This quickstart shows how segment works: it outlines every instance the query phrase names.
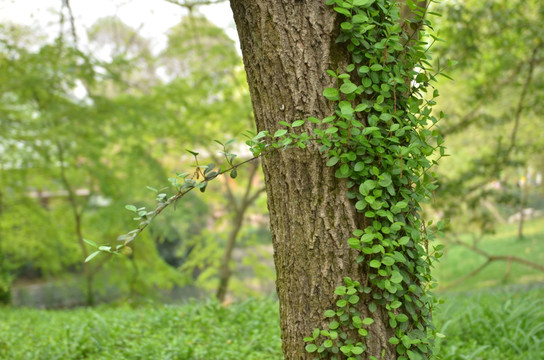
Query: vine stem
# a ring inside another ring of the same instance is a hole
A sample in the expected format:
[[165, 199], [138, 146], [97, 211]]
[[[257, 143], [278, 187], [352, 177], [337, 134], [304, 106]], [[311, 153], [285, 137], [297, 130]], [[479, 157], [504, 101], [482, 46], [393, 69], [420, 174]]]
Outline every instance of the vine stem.
[[[128, 245], [129, 243], [133, 241], [148, 227], [155, 217], [159, 215], [162, 211], [171, 205], [177, 203], [178, 200], [182, 198], [188, 193], [198, 187], [195, 185], [187, 189], [182, 191], [181, 190], [176, 193], [163, 202], [152, 211], [152, 215], [146, 220], [140, 223], [137, 229], [131, 231], [128, 239], [124, 240], [123, 247]], [[220, 171], [212, 177], [206, 177], [201, 181], [197, 184], [205, 183], [210, 181], [245, 164], [253, 161], [269, 153], [271, 151], [268, 151], [243, 161], [224, 170]]]

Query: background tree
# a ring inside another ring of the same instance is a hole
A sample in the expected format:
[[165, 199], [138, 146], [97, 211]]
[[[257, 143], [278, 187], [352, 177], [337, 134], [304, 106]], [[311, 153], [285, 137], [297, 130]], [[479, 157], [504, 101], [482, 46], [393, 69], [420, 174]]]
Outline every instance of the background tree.
[[[459, 61], [448, 73], [456, 80], [441, 84], [440, 88], [449, 101], [440, 103], [440, 108], [450, 116], [442, 127], [442, 131], [448, 142], [449, 153], [455, 155], [444, 160], [444, 166], [440, 169], [442, 185], [436, 195], [443, 200], [435, 205], [445, 217], [452, 220], [448, 237], [452, 244], [462, 245], [482, 255], [486, 260], [466, 276], [475, 275], [495, 260], [507, 262], [506, 275], [513, 260], [541, 270], [537, 264], [529, 262], [520, 254], [492, 254], [478, 247], [482, 237], [496, 231], [497, 225], [517, 218], [519, 239], [523, 238], [523, 224], [527, 208], [542, 208], [542, 192], [541, 181], [543, 166], [541, 153], [544, 149], [544, 137], [538, 130], [542, 123], [542, 105], [544, 45], [541, 34], [541, 23], [544, 18], [544, 8], [540, 1], [466, 1], [441, 4], [440, 11], [445, 14], [439, 23], [442, 34], [449, 41], [437, 48], [441, 58], [451, 58]], [[472, 231], [472, 244], [460, 240], [460, 234]]]
[[[14, 246], [3, 246], [4, 254], [12, 259], [25, 258], [45, 272], [52, 268], [57, 270], [81, 264], [88, 254], [84, 239], [89, 222], [97, 225], [111, 215], [112, 200], [120, 200], [133, 190], [122, 185], [127, 178], [133, 178], [148, 184], [150, 178], [136, 172], [134, 167], [143, 164], [150, 169], [146, 174], [163, 177], [162, 169], [147, 153], [145, 142], [134, 142], [132, 137], [122, 136], [128, 131], [133, 132], [149, 104], [134, 96], [119, 96], [113, 100], [99, 92], [102, 80], [115, 77], [108, 64], [92, 58], [66, 42], [61, 35], [53, 44], [44, 44], [34, 51], [6, 34], [2, 39], [2, 73], [4, 77], [1, 90], [3, 101], [2, 127], [6, 129], [1, 136], [2, 154], [6, 161], [3, 170], [4, 209], [2, 219], [6, 221], [3, 242]], [[90, 305], [94, 302], [93, 284], [98, 270], [103, 266], [102, 262], [84, 265], [87, 288], [87, 300]], [[27, 257], [35, 242], [49, 249], [39, 255], [48, 265], [41, 267], [40, 261]], [[51, 220], [47, 227], [51, 232], [40, 230], [40, 221], [28, 222], [41, 212], [62, 220]], [[21, 217], [22, 224], [13, 221], [17, 210], [30, 212], [30, 216]], [[131, 164], [112, 156], [125, 152], [135, 161]], [[32, 241], [21, 241], [22, 229], [32, 235]], [[78, 244], [80, 256], [74, 256], [72, 244]], [[66, 244], [70, 250], [67, 256], [63, 248]], [[42, 210], [30, 204], [41, 203]], [[54, 254], [58, 257], [44, 257], [43, 254]], [[145, 255], [151, 260], [149, 248]], [[144, 240], [139, 247], [146, 247]], [[124, 266], [119, 263], [113, 267]]]

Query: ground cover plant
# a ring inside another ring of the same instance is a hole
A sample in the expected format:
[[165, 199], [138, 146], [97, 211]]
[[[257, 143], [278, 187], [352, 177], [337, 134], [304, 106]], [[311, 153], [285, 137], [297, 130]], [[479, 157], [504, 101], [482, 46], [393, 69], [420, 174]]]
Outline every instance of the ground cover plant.
[[543, 286], [532, 288], [514, 286], [492, 290], [458, 293], [444, 296], [446, 301], [435, 314], [435, 323], [440, 332], [447, 336], [437, 341], [437, 352], [439, 359], [446, 360], [470, 359], [475, 360], [515, 360], [544, 359], [544, 290]]
[[179, 306], [109, 307], [67, 310], [3, 309], [0, 313], [0, 359], [21, 360], [60, 360], [91, 359], [95, 360], [148, 359], [167, 360], [210, 359], [242, 359], [253, 360], [282, 358], [279, 329], [277, 300], [261, 299], [242, 302], [225, 307], [215, 301], [194, 302]]
[[[195, 302], [180, 306], [102, 307], [91, 309], [61, 310], [48, 311], [32, 309], [3, 309], [0, 313], [0, 358], [14, 360], [92, 359], [96, 360], [149, 359], [195, 360], [282, 359], [278, 317], [278, 302], [270, 298], [248, 300], [225, 307], [215, 301]], [[503, 360], [544, 359], [544, 287], [528, 287], [512, 286], [494, 290], [442, 294], [445, 303], [434, 313], [437, 329], [447, 337], [437, 340], [436, 349], [437, 359], [448, 360], [468, 359], [477, 360]]]

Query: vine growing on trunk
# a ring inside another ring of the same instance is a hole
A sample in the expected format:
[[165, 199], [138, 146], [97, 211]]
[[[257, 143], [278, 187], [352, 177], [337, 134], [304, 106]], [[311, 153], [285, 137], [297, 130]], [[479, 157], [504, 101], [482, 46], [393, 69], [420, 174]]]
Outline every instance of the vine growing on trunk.
[[[177, 192], [169, 197], [156, 189], [158, 205], [153, 210], [127, 205], [127, 209], [137, 214], [138, 228], [118, 238], [122, 243], [116, 246], [100, 246], [90, 241], [86, 241], [99, 249], [87, 261], [101, 252], [118, 253], [130, 252], [129, 245], [159, 213], [194, 189], [205, 191], [208, 182], [227, 172], [236, 177], [238, 167], [278, 149], [297, 147], [304, 149], [311, 142], [318, 144], [328, 166], [335, 168], [335, 176], [347, 182], [349, 198], [366, 219], [364, 229], [353, 229], [353, 237], [347, 240], [350, 247], [359, 254], [355, 260], [366, 268], [366, 277], [361, 279], [344, 278], [344, 284], [335, 289], [338, 299], [334, 308], [326, 310], [323, 315], [330, 320], [326, 329], [317, 328], [304, 339], [306, 351], [321, 359], [383, 359], [385, 350], [380, 354], [366, 354], [369, 328], [374, 323], [373, 314], [380, 308], [388, 312], [390, 329], [395, 334], [387, 340], [395, 346], [399, 360], [413, 360], [429, 358], [436, 333], [431, 321], [434, 298], [430, 290], [435, 286], [431, 273], [433, 262], [441, 256], [442, 245], [429, 247], [429, 241], [443, 229], [440, 221], [433, 231], [421, 217], [421, 204], [429, 200], [437, 186], [432, 168], [445, 153], [442, 138], [436, 125], [443, 115], [435, 116], [431, 111], [439, 92], [431, 89], [437, 74], [431, 72], [429, 49], [438, 38], [419, 39], [419, 29], [431, 26], [424, 17], [429, 2], [406, 0], [405, 4], [415, 16], [402, 18], [400, 4], [394, 0], [326, 0], [343, 19], [337, 43], [344, 43], [351, 56], [351, 63], [343, 69], [328, 70], [328, 74], [336, 80], [336, 86], [324, 90], [323, 95], [335, 104], [334, 114], [323, 119], [312, 118], [280, 123], [285, 127], [271, 134], [263, 130], [257, 134], [249, 133], [247, 143], [255, 157], [236, 164], [236, 155], [227, 150], [231, 142], [221, 143], [226, 163], [225, 171], [215, 164], [203, 166], [198, 163], [198, 152], [188, 151], [195, 157], [196, 167], [195, 172], [179, 174], [170, 180]], [[316, 124], [312, 134], [292, 130], [304, 125], [307, 121]]]
[[[355, 229], [348, 242], [350, 247], [359, 253], [356, 262], [365, 264], [367, 275], [363, 282], [348, 277], [344, 278], [345, 284], [336, 288], [335, 293], [339, 298], [334, 309], [325, 310], [324, 316], [330, 319], [327, 330], [316, 328], [311, 336], [305, 337], [307, 351], [328, 359], [346, 358], [350, 360], [383, 358], [385, 351], [381, 354], [366, 354], [366, 340], [370, 336], [367, 328], [375, 322], [371, 315], [379, 308], [385, 308], [395, 335], [387, 340], [395, 346], [399, 360], [428, 358], [432, 351], [432, 341], [435, 334], [431, 321], [434, 298], [430, 290], [434, 286], [431, 271], [433, 261], [440, 257], [441, 244], [429, 250], [429, 240], [434, 236], [420, 216], [422, 203], [429, 200], [437, 186], [434, 175], [430, 170], [438, 158], [445, 155], [442, 138], [435, 125], [443, 114], [436, 118], [431, 111], [438, 93], [435, 89], [429, 97], [428, 93], [436, 74], [430, 72], [428, 49], [431, 45], [418, 37], [420, 26], [431, 26], [424, 16], [427, 8], [410, 1], [405, 4], [415, 16], [411, 20], [402, 18], [398, 2], [389, 0], [326, 0], [327, 4], [344, 17], [337, 43], [344, 43], [351, 54], [351, 62], [345, 69], [329, 70], [329, 75], [336, 79], [336, 87], [326, 88], [323, 94], [328, 100], [335, 102], [335, 114], [322, 120], [309, 119], [326, 127], [315, 130], [320, 149], [327, 156], [327, 165], [336, 168], [335, 177], [346, 180], [349, 189], [348, 196], [358, 211], [364, 214], [367, 223], [365, 229]], [[436, 229], [441, 230], [443, 224], [439, 223]], [[439, 39], [431, 36], [433, 42]]]

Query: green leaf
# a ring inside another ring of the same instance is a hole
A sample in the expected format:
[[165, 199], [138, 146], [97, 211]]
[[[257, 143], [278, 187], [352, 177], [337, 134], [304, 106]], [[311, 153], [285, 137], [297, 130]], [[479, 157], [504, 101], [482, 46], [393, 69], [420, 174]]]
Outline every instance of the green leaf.
[[403, 278], [401, 274], [396, 270], [395, 269], [392, 273], [391, 279], [390, 277], [391, 282], [398, 284], [402, 282], [403, 280]]
[[404, 245], [408, 244], [408, 243], [410, 240], [411, 239], [407, 236], [403, 236], [405, 237], [401, 237], [398, 241], [398, 242], [400, 245]]
[[317, 346], [314, 344], [307, 344], [305, 348], [307, 352], [312, 353], [316, 351], [317, 350]]
[[357, 6], [362, 8], [366, 8], [373, 4], [375, 0], [354, 0], [353, 3], [354, 6]]
[[357, 162], [354, 167], [353, 170], [357, 172], [362, 171], [364, 168], [364, 163], [362, 162]]
[[364, 352], [364, 349], [362, 347], [356, 346], [351, 349], [352, 354], [358, 355]]
[[346, 294], [347, 288], [344, 286], [340, 286], [335, 289], [334, 293], [338, 295], [342, 295]]
[[200, 154], [197, 152], [195, 152], [187, 149], [185, 150], [191, 154], [196, 157], [197, 156]]
[[402, 304], [400, 301], [396, 300], [394, 301], [390, 304], [390, 308], [392, 309], [395, 309], [399, 308]]
[[340, 174], [342, 177], [346, 177], [348, 176], [350, 172], [350, 168], [348, 164], [342, 164], [339, 170]]
[[326, 165], [330, 167], [336, 165], [338, 163], [339, 159], [338, 157], [332, 157], [330, 158], [329, 158], [326, 164]]
[[408, 316], [404, 314], [400, 314], [396, 316], [396, 320], [401, 323], [404, 322], [406, 322], [408, 320]]
[[336, 312], [332, 310], [326, 310], [324, 314], [326, 318], [327, 317], [332, 317], [336, 315]]
[[334, 9], [335, 11], [348, 17], [351, 17], [351, 13], [347, 9], [340, 7], [334, 7]]
[[367, 233], [361, 237], [361, 241], [367, 243], [368, 243], [372, 242], [375, 237], [375, 234], [371, 233]]
[[323, 93], [324, 96], [329, 100], [334, 101], [338, 101], [339, 99], [339, 92], [337, 89], [333, 88], [326, 88]]
[[356, 14], [358, 15], [354, 15], [352, 19], [353, 23], [357, 24], [360, 23], [364, 23], [368, 21], [368, 16], [367, 16], [364, 14]]
[[92, 253], [88, 256], [87, 257], [84, 262], [86, 263], [93, 259], [95, 257], [99, 254], [100, 254], [101, 251], [96, 251]]
[[340, 349], [344, 354], [349, 355], [351, 353], [352, 345], [350, 346], [345, 345], [340, 348]]
[[98, 248], [98, 243], [97, 245], [94, 241], [87, 239], [84, 238], [83, 241], [91, 246]]
[[399, 342], [400, 342], [398, 338], [394, 337], [392, 337], [389, 339], [389, 343], [393, 344], [394, 345], [399, 344]]
[[370, 267], [376, 268], [380, 268], [381, 264], [381, 262], [377, 260], [372, 260], [369, 264]]
[[277, 130], [274, 134], [274, 137], [280, 137], [286, 134], [287, 132], [287, 130], [285, 129], [281, 129]]
[[379, 71], [383, 69], [383, 66], [380, 64], [374, 64], [369, 68], [373, 71]]
[[365, 127], [363, 131], [363, 135], [366, 135], [380, 130], [379, 129], [378, 127]]
[[371, 190], [375, 188], [377, 184], [375, 180], [366, 180], [360, 185], [359, 190], [360, 193], [365, 196], [369, 194]]
[[359, 200], [361, 201], [356, 202], [355, 206], [357, 210], [361, 211], [365, 209], [367, 205], [367, 203], [363, 200]]
[[382, 263], [388, 266], [394, 265], [395, 261], [392, 257], [388, 256], [387, 256], [382, 259]]
[[297, 120], [292, 123], [292, 127], [298, 127], [303, 125], [304, 124], [304, 120]]
[[366, 103], [362, 103], [358, 105], [357, 105], [355, 109], [356, 112], [360, 112], [363, 111], [368, 108], [368, 104]]
[[126, 205], [125, 208], [130, 211], [135, 212], [137, 212], [137, 207], [133, 205]]
[[338, 105], [341, 111], [342, 115], [346, 115], [347, 116], [352, 115], [354, 111], [351, 105], [348, 101], [341, 101]]
[[340, 91], [345, 94], [350, 94], [356, 91], [357, 89], [357, 85], [356, 85], [351, 82], [347, 81], [345, 81], [343, 85], [340, 87]]
[[374, 320], [371, 318], [367, 318], [363, 319], [363, 324], [366, 325], [370, 325], [374, 323]]
[[349, 303], [353, 304], [357, 304], [359, 301], [359, 296], [355, 295], [353, 295], [348, 299]]

